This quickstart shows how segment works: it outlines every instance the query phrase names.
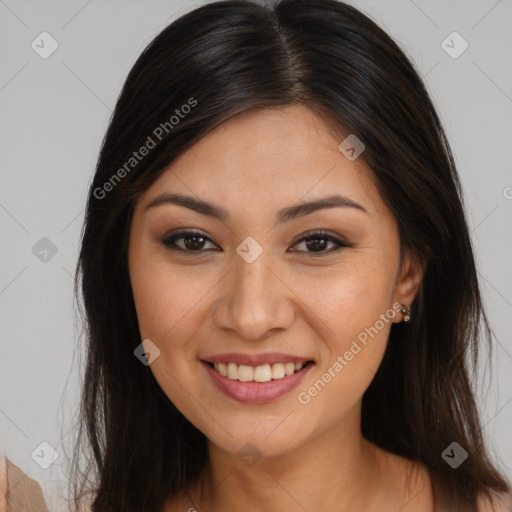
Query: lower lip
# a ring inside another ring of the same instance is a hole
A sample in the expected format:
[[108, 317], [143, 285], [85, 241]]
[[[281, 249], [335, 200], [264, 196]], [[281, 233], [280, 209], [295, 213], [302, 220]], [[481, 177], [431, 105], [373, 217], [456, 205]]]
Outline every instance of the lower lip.
[[281, 378], [262, 383], [254, 382], [243, 382], [225, 377], [218, 372], [207, 363], [203, 361], [201, 361], [213, 382], [222, 392], [231, 398], [244, 403], [260, 403], [272, 401], [282, 397], [296, 388], [305, 376], [312, 368], [313, 364], [309, 363], [300, 370], [291, 375]]

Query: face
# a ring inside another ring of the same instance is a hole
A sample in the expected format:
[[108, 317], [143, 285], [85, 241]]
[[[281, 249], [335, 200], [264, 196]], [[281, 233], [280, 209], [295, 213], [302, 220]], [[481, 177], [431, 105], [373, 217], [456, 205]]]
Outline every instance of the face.
[[[403, 321], [397, 303], [411, 304], [422, 276], [413, 258], [406, 254], [401, 269], [397, 223], [372, 182], [372, 173], [360, 159], [350, 160], [337, 148], [343, 139], [322, 117], [302, 105], [279, 109], [253, 109], [233, 117], [179, 157], [137, 201], [131, 227], [129, 249], [129, 269], [142, 340], [150, 354], [156, 345], [160, 353], [149, 366], [162, 389], [183, 414], [219, 448], [235, 454], [249, 441], [264, 455], [277, 455], [292, 451], [331, 433], [358, 425], [361, 400], [383, 357], [392, 323]], [[325, 208], [300, 207], [332, 196], [342, 197]], [[206, 202], [214, 207], [193, 208], [192, 200]], [[172, 202], [171, 194], [186, 196], [190, 201]]]

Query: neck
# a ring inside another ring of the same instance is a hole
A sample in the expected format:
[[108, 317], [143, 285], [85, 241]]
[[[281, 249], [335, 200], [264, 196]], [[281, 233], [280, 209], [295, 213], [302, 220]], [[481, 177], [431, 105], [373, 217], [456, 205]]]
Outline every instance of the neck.
[[210, 443], [209, 447], [210, 461], [200, 485], [192, 499], [193, 503], [198, 510], [263, 510], [270, 512], [286, 510], [300, 511], [307, 510], [340, 511], [370, 510], [370, 503], [375, 503], [379, 488], [383, 489], [382, 471], [376, 447], [364, 439], [360, 432], [359, 417], [353, 417], [350, 429], [338, 429], [324, 433], [296, 450], [277, 456], [263, 457], [249, 467], [236, 456]]

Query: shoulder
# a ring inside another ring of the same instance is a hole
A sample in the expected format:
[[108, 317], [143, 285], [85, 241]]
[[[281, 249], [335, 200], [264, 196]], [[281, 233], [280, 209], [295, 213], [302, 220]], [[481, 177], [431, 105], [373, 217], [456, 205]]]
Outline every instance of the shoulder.
[[[434, 498], [430, 473], [427, 467], [422, 464], [379, 449], [379, 459], [384, 460], [390, 473], [402, 479], [405, 484], [408, 505], [404, 508], [404, 512], [408, 512], [410, 507], [415, 511], [417, 506], [419, 510], [434, 510]], [[491, 501], [487, 496], [482, 495], [477, 499], [476, 512], [512, 512], [512, 494], [501, 494], [491, 491]]]
[[492, 502], [486, 497], [480, 496], [477, 502], [477, 512], [512, 512], [512, 496], [494, 493], [492, 498]]

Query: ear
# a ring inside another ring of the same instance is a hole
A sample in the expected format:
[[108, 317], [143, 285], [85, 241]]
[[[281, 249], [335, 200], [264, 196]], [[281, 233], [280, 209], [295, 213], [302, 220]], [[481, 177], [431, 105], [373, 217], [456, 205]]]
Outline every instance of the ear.
[[[425, 265], [419, 260], [417, 256], [410, 251], [406, 251], [401, 267], [399, 268], [393, 297], [393, 303], [397, 302], [408, 307], [412, 304], [420, 287], [424, 277]], [[397, 323], [402, 321], [402, 317], [400, 316], [396, 320]]]

